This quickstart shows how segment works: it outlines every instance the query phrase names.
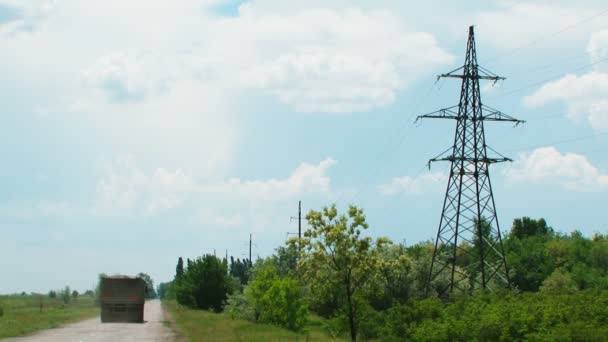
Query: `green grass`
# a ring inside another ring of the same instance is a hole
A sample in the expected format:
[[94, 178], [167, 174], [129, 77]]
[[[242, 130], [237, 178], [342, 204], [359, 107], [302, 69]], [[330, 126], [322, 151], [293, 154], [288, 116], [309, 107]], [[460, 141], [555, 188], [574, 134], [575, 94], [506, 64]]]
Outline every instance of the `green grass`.
[[[94, 298], [91, 296], [81, 296], [66, 305], [63, 304], [63, 300], [59, 298], [51, 298], [47, 296], [29, 295], [24, 296], [14, 295], [8, 296], [0, 296], [0, 305], [5, 313], [0, 318], [0, 338], [13, 337], [28, 334], [38, 330], [53, 328], [63, 324], [81, 320], [87, 318], [94, 317], [99, 314], [99, 308], [94, 305]], [[40, 305], [41, 298], [43, 306], [41, 310]]]
[[245, 342], [293, 341], [343, 341], [341, 340], [333, 339], [322, 331], [320, 319], [313, 317], [302, 333], [296, 333], [273, 325], [259, 324], [244, 320], [232, 319], [229, 315], [221, 313], [214, 313], [206, 311], [189, 309], [182, 306], [173, 301], [163, 301], [163, 303], [176, 323], [179, 329], [191, 341], [220, 341], [224, 342], [241, 341]]

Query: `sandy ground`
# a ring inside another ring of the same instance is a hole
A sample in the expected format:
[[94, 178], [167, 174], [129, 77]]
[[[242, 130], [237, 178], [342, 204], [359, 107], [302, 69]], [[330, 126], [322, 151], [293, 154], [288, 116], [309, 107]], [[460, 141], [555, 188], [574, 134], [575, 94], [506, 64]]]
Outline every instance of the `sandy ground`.
[[3, 342], [91, 342], [108, 341], [112, 342], [133, 341], [175, 341], [175, 334], [162, 322], [165, 320], [162, 308], [159, 300], [146, 301], [144, 308], [144, 319], [145, 323], [141, 324], [133, 323], [106, 323], [102, 324], [99, 317], [63, 326], [55, 329], [45, 330], [26, 337], [11, 338], [0, 340]]

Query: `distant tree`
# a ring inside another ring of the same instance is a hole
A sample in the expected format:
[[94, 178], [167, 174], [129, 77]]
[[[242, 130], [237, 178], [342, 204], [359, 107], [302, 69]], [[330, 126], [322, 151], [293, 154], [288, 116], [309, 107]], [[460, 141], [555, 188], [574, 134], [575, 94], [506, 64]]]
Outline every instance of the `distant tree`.
[[553, 229], [547, 225], [545, 219], [541, 218], [537, 220], [533, 219], [523, 216], [525, 217], [514, 219], [513, 225], [511, 229], [510, 234], [520, 239], [532, 236], [538, 235], [553, 234]]
[[184, 265], [182, 257], [179, 257], [176, 268], [175, 280], [179, 282], [182, 277], [183, 277], [184, 273]]
[[189, 264], [180, 283], [175, 285], [176, 299], [180, 304], [195, 308], [206, 309], [212, 309], [216, 311], [221, 311], [223, 302], [226, 300], [229, 288], [227, 280], [227, 265], [219, 259], [213, 255], [206, 255], [189, 262]]
[[250, 263], [247, 259], [241, 260], [238, 258], [235, 260], [231, 255], [230, 260], [229, 274], [239, 279], [241, 284], [246, 285], [249, 280], [249, 275]]
[[58, 293], [54, 290], [50, 290], [48, 294], [49, 297], [52, 298], [56, 298], [57, 294]]
[[84, 294], [84, 295], [88, 296], [92, 296], [94, 295], [94, 291], [93, 291], [89, 289], [90, 290], [86, 290]]
[[540, 290], [544, 292], [555, 293], [572, 293], [578, 290], [576, 282], [572, 278], [569, 274], [565, 272], [560, 269], [556, 269], [551, 275], [544, 280], [540, 288]]
[[298, 253], [297, 246], [293, 245], [281, 246], [276, 249], [276, 253], [272, 257], [274, 258], [277, 270], [281, 276], [290, 275], [294, 275], [297, 265], [298, 257]]
[[172, 282], [166, 282], [160, 283], [157, 287], [157, 294], [160, 299], [175, 299], [175, 295], [173, 290], [175, 282], [171, 281]]
[[79, 292], [77, 290], [73, 290], [71, 296], [72, 294], [72, 298], [76, 299], [79, 295]]
[[63, 300], [64, 304], [68, 304], [70, 303], [71, 295], [70, 287], [66, 285], [66, 286], [61, 292], [61, 297]]
[[311, 287], [312, 292], [322, 295], [337, 290], [340, 297], [339, 302], [348, 321], [351, 340], [356, 341], [359, 318], [358, 304], [360, 300], [360, 292], [367, 284], [381, 269], [382, 261], [378, 254], [378, 250], [391, 242], [385, 238], [378, 238], [375, 242], [369, 237], [361, 237], [361, 231], [368, 228], [363, 210], [354, 206], [350, 206], [347, 215], [339, 215], [335, 205], [323, 208], [320, 212], [312, 210], [307, 214], [306, 218], [312, 228], [306, 231], [302, 240], [292, 239], [292, 244], [300, 244], [304, 249], [299, 264], [303, 270], [303, 276]]
[[140, 272], [137, 276], [137, 278], [143, 279], [146, 285], [145, 295], [146, 299], [153, 299], [157, 297], [157, 296], [152, 278], [147, 274], [142, 272]]

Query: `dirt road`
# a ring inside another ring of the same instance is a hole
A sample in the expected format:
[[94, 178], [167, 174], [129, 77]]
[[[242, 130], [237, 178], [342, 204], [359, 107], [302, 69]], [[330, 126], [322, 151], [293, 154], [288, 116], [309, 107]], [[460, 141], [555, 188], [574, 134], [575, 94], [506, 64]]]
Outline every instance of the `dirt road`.
[[175, 334], [162, 322], [165, 320], [160, 301], [158, 300], [152, 300], [145, 303], [144, 319], [145, 323], [141, 324], [131, 323], [106, 323], [102, 324], [99, 317], [92, 319], [64, 326], [59, 328], [42, 331], [26, 337], [3, 339], [2, 342], [97, 342], [106, 341], [110, 342], [137, 341], [175, 341]]

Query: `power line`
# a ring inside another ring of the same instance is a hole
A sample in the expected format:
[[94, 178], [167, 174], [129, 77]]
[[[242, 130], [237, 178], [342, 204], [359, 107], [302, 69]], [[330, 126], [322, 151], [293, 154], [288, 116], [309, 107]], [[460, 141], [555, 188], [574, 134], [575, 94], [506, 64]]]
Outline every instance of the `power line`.
[[[419, 97], [417, 102], [413, 106], [410, 114], [406, 118], [406, 119], [397, 126], [397, 139], [399, 139], [396, 144], [393, 144], [395, 135], [393, 134], [391, 138], [387, 141], [387, 145], [392, 145], [392, 148], [385, 148], [380, 151], [371, 165], [374, 166], [371, 173], [368, 172], [363, 179], [366, 184], [370, 179], [376, 177], [380, 171], [379, 162], [387, 156], [389, 151], [393, 151], [401, 146], [407, 138], [406, 132], [413, 127], [412, 119], [420, 105], [427, 99], [438, 82], [439, 81], [435, 81], [422, 97]], [[346, 204], [351, 203], [364, 191], [360, 188], [358, 188]], [[345, 194], [344, 191], [336, 202], [340, 203], [344, 198]]]
[[601, 59], [585, 65], [576, 68], [550, 77], [527, 85], [492, 97], [493, 98], [498, 98], [513, 94], [530, 88], [550, 81], [555, 79], [559, 77], [563, 77], [565, 73], [566, 74], [575, 72], [586, 69], [593, 66], [608, 60], [608, 57], [606, 57]]
[[606, 9], [589, 17], [587, 17], [579, 21], [562, 28], [557, 31], [539, 37], [523, 45], [514, 48], [509, 51], [489, 60], [486, 60], [482, 63], [486, 63], [490, 61], [494, 61], [502, 59], [506, 57], [511, 56], [524, 49], [537, 44], [544, 40], [552, 38], [572, 29], [577, 26], [592, 20], [605, 14], [608, 13], [608, 9]]
[[608, 135], [608, 131], [604, 132], [599, 132], [595, 134], [577, 137], [566, 139], [549, 142], [541, 144], [525, 146], [508, 150], [506, 152], [525, 150], [533, 149], [553, 145], [558, 145], [570, 143], [589, 139], [594, 138], [600, 136]]

